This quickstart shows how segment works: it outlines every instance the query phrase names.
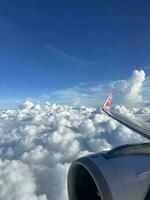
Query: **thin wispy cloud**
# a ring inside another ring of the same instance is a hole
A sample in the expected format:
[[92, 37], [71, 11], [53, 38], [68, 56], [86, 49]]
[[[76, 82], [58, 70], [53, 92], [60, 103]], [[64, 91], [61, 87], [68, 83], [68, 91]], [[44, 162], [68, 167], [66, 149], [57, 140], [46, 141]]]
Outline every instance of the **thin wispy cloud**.
[[54, 47], [55, 46], [49, 45], [47, 45], [46, 48], [47, 49], [56, 54], [65, 58], [76, 62], [82, 64], [93, 64], [94, 65], [102, 63], [99, 61], [87, 61], [71, 55], [59, 49]]
[[45, 47], [52, 52], [57, 54], [58, 55], [66, 58], [72, 60], [79, 62], [81, 62], [83, 61], [78, 58], [63, 52], [63, 51], [60, 50], [50, 45], [49, 45]]

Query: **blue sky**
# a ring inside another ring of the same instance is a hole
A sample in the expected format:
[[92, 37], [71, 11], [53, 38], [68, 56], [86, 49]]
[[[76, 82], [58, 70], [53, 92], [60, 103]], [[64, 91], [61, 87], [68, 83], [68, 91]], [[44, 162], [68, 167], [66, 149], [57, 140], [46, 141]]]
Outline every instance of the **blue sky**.
[[[24, 99], [29, 98], [38, 99], [47, 97], [50, 93], [59, 90], [64, 90], [68, 88], [73, 88], [82, 83], [94, 83], [98, 81], [111, 81], [127, 79], [133, 70], [143, 68], [148, 74], [150, 63], [149, 59], [150, 45], [150, 2], [145, 0], [121, 1], [114, 0], [108, 1], [96, 0], [92, 1], [66, 0], [56, 0], [52, 1], [44, 0], [13, 0], [1, 0], [0, 3], [0, 92], [0, 100], [9, 102], [9, 105], [15, 99]], [[50, 96], [48, 99], [51, 100]]]

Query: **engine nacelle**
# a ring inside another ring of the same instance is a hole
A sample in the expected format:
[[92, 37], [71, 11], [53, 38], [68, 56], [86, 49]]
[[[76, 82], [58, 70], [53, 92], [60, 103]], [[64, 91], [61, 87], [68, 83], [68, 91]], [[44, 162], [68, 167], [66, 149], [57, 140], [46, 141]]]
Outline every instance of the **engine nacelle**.
[[150, 199], [149, 193], [150, 183], [150, 143], [146, 144], [127, 145], [119, 147], [107, 152], [95, 154], [84, 157], [77, 160], [72, 164], [69, 170], [68, 177], [68, 188], [69, 200], [146, 200]]

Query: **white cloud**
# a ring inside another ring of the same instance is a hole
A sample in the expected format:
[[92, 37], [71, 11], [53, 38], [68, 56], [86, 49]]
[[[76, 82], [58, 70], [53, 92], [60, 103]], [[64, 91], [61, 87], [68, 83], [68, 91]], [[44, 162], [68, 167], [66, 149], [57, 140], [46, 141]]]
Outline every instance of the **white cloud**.
[[127, 89], [129, 90], [127, 91], [126, 92], [126, 97], [127, 101], [131, 101], [132, 103], [137, 102], [141, 102], [143, 99], [141, 92], [142, 87], [143, 85], [143, 83], [145, 79], [145, 72], [143, 70], [137, 71], [139, 70], [134, 70], [136, 71], [133, 71], [132, 75], [129, 81]]
[[129, 78], [125, 80], [108, 81], [104, 82], [96, 82], [82, 83], [72, 88], [68, 88], [63, 90], [58, 90], [50, 93], [49, 96], [49, 100], [50, 100], [54, 99], [56, 103], [57, 102], [61, 104], [64, 104], [76, 106], [82, 105], [91, 106], [97, 107], [97, 105], [102, 105], [106, 97], [110, 92], [115, 91], [116, 95], [115, 103], [119, 104], [132, 105], [136, 103], [137, 104], [142, 104], [148, 102], [149, 98], [150, 97], [148, 92], [150, 88], [150, 80], [148, 75], [146, 78], [145, 72], [142, 70], [134, 70]]
[[[37, 200], [68, 200], [67, 193], [67, 175], [68, 169], [72, 161], [82, 156], [92, 153], [112, 148], [115, 146], [128, 143], [143, 141], [143, 138], [134, 133], [128, 129], [123, 127], [113, 120], [109, 118], [101, 111], [95, 108], [82, 106], [78, 108], [47, 103], [42, 105], [27, 101], [16, 110], [12, 110], [0, 111], [0, 199], [7, 200], [24, 200], [28, 199]], [[140, 115], [145, 116], [150, 113], [150, 108], [128, 109], [125, 107], [117, 106], [116, 109], [129, 115]]]
[[110, 144], [108, 143], [106, 139], [95, 138], [91, 138], [88, 142], [88, 144], [92, 152], [99, 152], [103, 150], [103, 151], [106, 150], [110, 150], [112, 148]]
[[0, 160], [0, 199], [7, 200], [26, 200], [30, 199], [35, 200], [47, 200], [46, 195], [44, 194], [39, 196], [35, 194], [36, 190], [36, 186], [35, 179], [32, 172], [30, 170], [29, 166], [25, 164], [24, 165], [21, 161], [13, 160], [3, 160], [5, 161]]
[[[149, 104], [149, 100], [150, 96], [149, 94], [150, 88], [150, 76], [146, 76], [145, 72], [142, 70], [134, 70], [129, 78], [123, 80], [109, 81], [96, 81], [90, 82], [80, 83], [73, 87], [72, 88], [68, 88], [52, 91], [48, 93], [43, 93], [37, 98], [26, 101], [25, 104], [20, 102], [25, 102], [22, 99], [18, 100], [4, 101], [6, 100], [0, 101], [0, 108], [4, 109], [5, 108], [18, 108], [18, 105], [22, 110], [24, 106], [23, 113], [20, 113], [20, 118], [24, 117], [28, 119], [28, 108], [30, 109], [34, 108], [36, 110], [40, 109], [40, 105], [37, 103], [48, 101], [55, 105], [55, 103], [63, 105], [76, 106], [83, 106], [81, 105], [88, 106], [97, 107], [102, 105], [105, 101], [106, 97], [110, 92], [115, 91], [116, 97], [113, 102], [116, 104], [132, 105], [137, 104]], [[43, 118], [40, 114], [37, 118]], [[23, 115], [26, 113], [26, 116]]]
[[[57, 98], [57, 102], [71, 104], [72, 106], [63, 106], [55, 104], [46, 103], [42, 105], [28, 101], [21, 104], [18, 109], [10, 110], [0, 111], [0, 199], [7, 200], [25, 200], [29, 199], [36, 200], [68, 200], [67, 193], [67, 175], [68, 169], [72, 161], [80, 157], [88, 154], [105, 150], [122, 144], [145, 141], [144, 139], [130, 130], [124, 127], [104, 114], [101, 110], [86, 106], [74, 107], [72, 105], [98, 105], [104, 103], [105, 94], [113, 90], [118, 94], [116, 98], [120, 102], [129, 104], [145, 102], [146, 91], [149, 91], [149, 77], [145, 77], [145, 72], [141, 70], [135, 70], [128, 80], [121, 80], [113, 82], [98, 82], [92, 85], [88, 83], [84, 84], [65, 90], [61, 90], [51, 93], [51, 96]], [[129, 109], [125, 106], [116, 105], [115, 109], [129, 116], [141, 116], [148, 121], [147, 117], [150, 112], [148, 107], [131, 108]]]

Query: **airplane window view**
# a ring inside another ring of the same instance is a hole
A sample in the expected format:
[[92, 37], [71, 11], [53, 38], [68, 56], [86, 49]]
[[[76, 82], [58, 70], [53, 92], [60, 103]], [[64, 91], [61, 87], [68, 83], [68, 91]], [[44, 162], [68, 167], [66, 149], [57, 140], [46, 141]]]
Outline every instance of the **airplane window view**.
[[105, 1], [100, 0], [14, 0], [0, 0], [0, 200], [150, 200], [150, 60], [150, 2], [145, 0], [120, 1], [116, 0]]

